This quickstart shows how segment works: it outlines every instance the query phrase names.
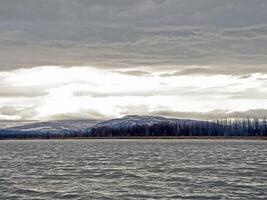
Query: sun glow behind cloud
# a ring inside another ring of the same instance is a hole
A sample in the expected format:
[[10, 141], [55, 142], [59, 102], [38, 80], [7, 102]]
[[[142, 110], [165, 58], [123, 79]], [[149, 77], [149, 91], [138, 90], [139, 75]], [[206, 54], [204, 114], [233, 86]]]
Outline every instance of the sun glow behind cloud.
[[[8, 91], [10, 87], [14, 90], [23, 88], [26, 90], [39, 91], [35, 96], [21, 96], [15, 97], [8, 96], [0, 98], [1, 105], [5, 106], [11, 106], [19, 108], [24, 106], [24, 114], [29, 108], [34, 111], [31, 115], [27, 115], [26, 118], [42, 119], [49, 119], [56, 116], [71, 115], [82, 118], [91, 117], [117, 117], [126, 114], [148, 114], [159, 110], [172, 111], [191, 111], [205, 112], [217, 109], [234, 110], [241, 111], [254, 108], [266, 108], [267, 104], [264, 98], [251, 97], [249, 100], [242, 97], [247, 91], [255, 88], [259, 93], [266, 92], [264, 85], [266, 82], [266, 75], [258, 74], [253, 74], [245, 78], [239, 76], [225, 75], [188, 75], [164, 76], [163, 73], [147, 72], [146, 75], [131, 75], [130, 71], [122, 71], [102, 70], [91, 67], [80, 66], [67, 68], [58, 66], [45, 66], [26, 69], [21, 69], [0, 74], [2, 78], [1, 82]], [[2, 118], [12, 118], [12, 116], [2, 114]], [[17, 118], [24, 118], [19, 111]], [[235, 98], [237, 94], [241, 97]]]

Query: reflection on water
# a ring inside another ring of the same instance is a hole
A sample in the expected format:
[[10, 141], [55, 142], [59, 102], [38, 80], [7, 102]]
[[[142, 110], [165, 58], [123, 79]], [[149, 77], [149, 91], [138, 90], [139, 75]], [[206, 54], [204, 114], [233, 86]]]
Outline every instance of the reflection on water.
[[267, 199], [267, 141], [191, 140], [106, 140], [70, 140], [16, 141], [0, 141], [0, 199]]

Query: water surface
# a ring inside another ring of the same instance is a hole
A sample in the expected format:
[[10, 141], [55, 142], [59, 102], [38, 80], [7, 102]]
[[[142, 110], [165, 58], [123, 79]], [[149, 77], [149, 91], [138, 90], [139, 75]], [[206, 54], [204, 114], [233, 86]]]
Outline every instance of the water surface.
[[267, 141], [217, 140], [106, 140], [45, 140], [23, 141], [0, 141], [0, 199], [267, 199]]

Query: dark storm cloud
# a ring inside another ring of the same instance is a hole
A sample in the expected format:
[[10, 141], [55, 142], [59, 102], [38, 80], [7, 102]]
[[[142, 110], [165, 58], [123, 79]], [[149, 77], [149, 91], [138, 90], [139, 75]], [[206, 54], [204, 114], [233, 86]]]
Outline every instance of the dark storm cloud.
[[184, 73], [196, 73], [193, 69], [189, 69], [185, 66], [211, 66], [200, 73], [217, 73], [238, 74], [259, 72], [267, 73], [266, 65], [267, 59], [266, 53], [267, 49], [267, 0], [238, 0], [234, 1], [220, 0], [201, 0], [197, 1], [183, 0], [174, 1], [170, 0], [116, 0], [108, 1], [96, 0], [86, 1], [78, 0], [74, 1], [68, 0], [27, 0], [23, 1], [15, 0], [0, 0], [0, 70], [5, 70], [42, 65], [61, 65], [65, 66], [82, 65], [90, 65], [105, 68], [134, 68], [138, 66], [150, 66], [150, 70], [163, 70], [163, 66], [167, 66], [171, 69], [180, 70]]

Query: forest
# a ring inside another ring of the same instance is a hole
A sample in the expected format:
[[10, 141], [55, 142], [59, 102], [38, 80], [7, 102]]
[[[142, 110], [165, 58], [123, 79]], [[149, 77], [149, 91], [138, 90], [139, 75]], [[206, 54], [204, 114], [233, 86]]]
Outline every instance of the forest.
[[154, 124], [150, 125], [146, 124], [136, 124], [129, 126], [113, 126], [112, 123], [105, 126], [99, 126], [93, 127], [87, 132], [85, 134], [86, 137], [139, 137], [143, 136], [147, 137], [160, 136], [226, 136], [267, 136], [267, 126], [266, 119], [252, 119], [249, 118], [245, 119], [227, 119], [212, 121], [196, 121], [192, 120], [180, 122], [179, 120], [164, 120]]

